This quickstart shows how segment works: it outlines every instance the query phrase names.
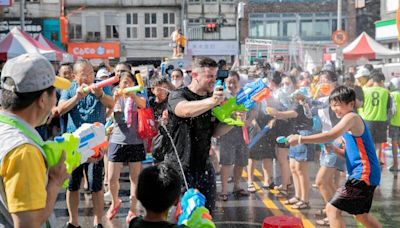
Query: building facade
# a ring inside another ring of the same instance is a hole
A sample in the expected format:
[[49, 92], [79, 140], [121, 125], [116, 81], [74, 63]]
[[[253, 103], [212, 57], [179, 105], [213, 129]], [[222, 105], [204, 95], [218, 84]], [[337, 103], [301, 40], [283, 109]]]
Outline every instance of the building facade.
[[396, 50], [400, 50], [398, 38], [399, 31], [398, 30], [396, 20], [396, 13], [399, 7], [399, 0], [381, 0], [381, 7], [380, 5], [381, 15], [380, 13], [381, 20], [375, 22], [375, 39], [389, 48]]
[[[60, 4], [60, 0], [25, 0], [24, 3], [23, 10], [25, 18], [24, 28], [25, 32], [26, 32], [33, 36], [33, 37], [41, 33], [47, 38], [57, 45], [61, 47], [59, 26]], [[0, 18], [0, 39], [4, 38], [10, 30], [14, 27], [21, 27], [20, 18], [20, 1], [13, 1], [12, 6], [2, 8], [2, 14]]]
[[[135, 65], [151, 63], [155, 64], [159, 64], [164, 57], [171, 56], [172, 51], [169, 46], [171, 33], [175, 30], [175, 26], [179, 26], [181, 22], [181, 14], [182, 2], [179, 0], [148, 0], [144, 1], [124, 0], [65, 0], [65, 11], [68, 16], [69, 42], [91, 43], [95, 42], [99, 43], [104, 42], [118, 43], [120, 46], [120, 59], [133, 63]], [[76, 11], [79, 7], [85, 6], [82, 10]]]
[[212, 57], [217, 60], [223, 59], [230, 63], [238, 53], [239, 49], [237, 30], [237, 20], [238, 0], [185, 0], [184, 3], [183, 13], [184, 17], [184, 27], [185, 33], [188, 39], [187, 50], [187, 54], [195, 56], [200, 55], [206, 55]]

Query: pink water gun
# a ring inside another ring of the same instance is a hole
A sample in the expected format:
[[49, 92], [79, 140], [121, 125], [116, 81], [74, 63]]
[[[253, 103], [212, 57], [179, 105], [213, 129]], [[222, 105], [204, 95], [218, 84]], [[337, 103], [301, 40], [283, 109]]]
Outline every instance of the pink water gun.
[[87, 93], [91, 90], [89, 89], [95, 87], [102, 88], [106, 86], [114, 84], [118, 82], [119, 82], [119, 77], [117, 76], [115, 76], [110, 78], [94, 84], [84, 88], [83, 89], [84, 92]]

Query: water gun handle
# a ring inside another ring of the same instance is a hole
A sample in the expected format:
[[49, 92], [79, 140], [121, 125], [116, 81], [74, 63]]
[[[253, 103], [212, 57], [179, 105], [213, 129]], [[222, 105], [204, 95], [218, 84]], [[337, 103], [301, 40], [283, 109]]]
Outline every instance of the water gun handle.
[[242, 133], [244, 141], [246, 145], [249, 144], [250, 139], [249, 141], [249, 139], [248, 130], [246, 125], [245, 125], [243, 126], [242, 127]]
[[135, 77], [137, 81], [139, 87], [140, 86], [144, 88], [144, 84], [143, 79], [141, 75], [141, 73], [137, 73], [136, 72]]
[[[115, 83], [119, 82], [119, 77], [117, 76], [115, 76], [110, 78], [94, 84], [94, 85], [95, 86], [101, 88], [105, 87], [106, 86], [111, 85]], [[88, 90], [93, 86], [89, 86], [84, 88], [83, 87], [83, 91], [86, 93], [90, 91]]]

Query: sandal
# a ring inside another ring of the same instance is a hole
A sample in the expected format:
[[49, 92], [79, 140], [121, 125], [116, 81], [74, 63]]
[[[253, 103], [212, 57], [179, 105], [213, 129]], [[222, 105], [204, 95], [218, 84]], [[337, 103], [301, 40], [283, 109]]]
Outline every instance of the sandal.
[[133, 213], [130, 209], [126, 218], [126, 224], [129, 224], [131, 220], [135, 217], [136, 217], [135, 213]]
[[238, 190], [234, 190], [233, 193], [236, 197], [249, 196], [249, 193], [243, 189], [236, 189]]
[[317, 225], [326, 226], [330, 226], [328, 218], [323, 218], [325, 219], [317, 220], [316, 219], [316, 223]]
[[274, 182], [272, 182], [268, 185], [264, 185], [261, 187], [267, 190], [271, 190], [275, 188], [275, 186]]
[[279, 190], [277, 191], [279, 191], [276, 195], [277, 198], [287, 198], [288, 194], [287, 190], [281, 189]]
[[310, 209], [310, 207], [309, 202], [305, 202], [301, 200], [295, 204], [290, 207], [293, 209], [299, 209], [297, 210], [306, 209]]
[[227, 201], [228, 199], [228, 194], [222, 193], [219, 195], [219, 198], [223, 201]]
[[288, 200], [285, 200], [284, 203], [286, 205], [294, 205], [298, 203], [299, 201], [300, 203], [300, 199], [298, 197], [294, 197]]
[[253, 183], [249, 184], [248, 183], [247, 191], [251, 193], [255, 193], [257, 191]]
[[315, 212], [315, 216], [326, 216], [326, 210], [324, 209], [320, 209]]
[[109, 220], [111, 220], [115, 217], [118, 212], [120, 208], [122, 203], [121, 199], [119, 199], [115, 207], [113, 208], [110, 207], [108, 211], [107, 210], [107, 215], [106, 215]]

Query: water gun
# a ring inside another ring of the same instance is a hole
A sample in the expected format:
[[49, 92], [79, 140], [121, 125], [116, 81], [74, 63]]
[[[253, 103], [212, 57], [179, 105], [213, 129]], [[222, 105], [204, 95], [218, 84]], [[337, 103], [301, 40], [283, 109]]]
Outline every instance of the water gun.
[[208, 210], [204, 207], [205, 203], [205, 196], [196, 189], [190, 188], [185, 193], [182, 198], [178, 207], [180, 207], [180, 214], [178, 218], [178, 226], [183, 224], [191, 228], [215, 228], [215, 224], [212, 222], [212, 218]]
[[287, 143], [288, 141], [287, 137], [283, 136], [278, 136], [280, 137], [277, 137], [276, 141], [281, 144]]
[[92, 88], [95, 86], [99, 88], [102, 88], [109, 85], [115, 84], [115, 83], [119, 82], [119, 77], [117, 76], [115, 76], [110, 78], [94, 84], [84, 88], [83, 89], [84, 92], [87, 93], [91, 90], [89, 89]]
[[[54, 141], [46, 141], [43, 147], [45, 154], [47, 163], [50, 168], [58, 164], [62, 154], [62, 151], [65, 151], [66, 155], [65, 163], [68, 173], [71, 174], [74, 169], [80, 165], [86, 162], [90, 157], [95, 158], [101, 157], [101, 150], [108, 147], [108, 142], [106, 138], [105, 129], [104, 125], [100, 123], [96, 122], [97, 123], [90, 124], [86, 123], [81, 125], [75, 132], [71, 133], [66, 133], [61, 136], [54, 137]], [[66, 188], [68, 181], [64, 185]]]
[[118, 95], [121, 95], [134, 92], [139, 92], [144, 90], [145, 89], [143, 79], [139, 71], [137, 73], [136, 71], [135, 77], [139, 85], [135, 86], [122, 89], [118, 89], [117, 92]]
[[242, 104], [249, 110], [257, 103], [261, 102], [262, 100], [267, 98], [269, 96], [270, 92], [270, 91], [268, 87], [268, 83], [266, 78], [264, 78], [258, 80], [254, 82], [247, 83], [239, 92], [237, 96], [237, 104], [241, 105]]
[[304, 99], [310, 97], [310, 89], [306, 87], [302, 87], [298, 89], [291, 94], [290, 97], [294, 99], [298, 99], [300, 97]]
[[270, 129], [270, 128], [267, 124], [263, 129], [254, 136], [250, 142], [247, 147], [249, 148], [247, 149], [250, 149], [260, 140], [262, 136], [266, 134]]
[[244, 126], [244, 122], [239, 118], [232, 118], [231, 113], [237, 111], [249, 111], [243, 106], [245, 105], [238, 105], [236, 101], [236, 97], [229, 97], [223, 104], [216, 107], [212, 109], [212, 114], [221, 122], [234, 126]]

